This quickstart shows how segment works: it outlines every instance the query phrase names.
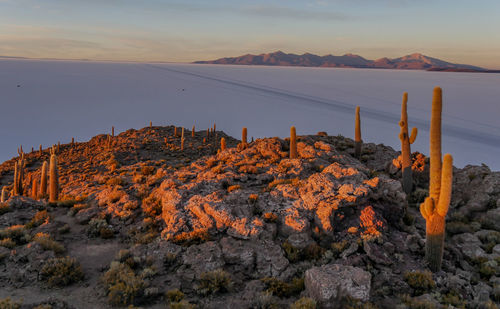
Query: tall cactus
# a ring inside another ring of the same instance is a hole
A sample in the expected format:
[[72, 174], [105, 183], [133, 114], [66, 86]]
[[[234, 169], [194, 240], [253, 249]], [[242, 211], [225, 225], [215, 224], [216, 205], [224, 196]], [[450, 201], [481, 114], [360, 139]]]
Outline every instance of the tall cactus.
[[184, 127], [182, 127], [181, 136], [181, 150], [184, 150], [184, 144], [185, 140], [184, 135]]
[[7, 198], [7, 191], [5, 186], [4, 186], [1, 191], [0, 200], [1, 204], [2, 203], [6, 202]]
[[245, 145], [247, 144], [247, 129], [248, 128], [244, 127], [242, 129], [242, 144]]
[[442, 92], [441, 88], [435, 87], [433, 96], [430, 137], [430, 174], [429, 195], [420, 206], [421, 215], [426, 219], [426, 260], [430, 269], [434, 272], [441, 270], [441, 265], [443, 253], [445, 230], [445, 217], [448, 211], [452, 191], [453, 169], [453, 157], [449, 154], [445, 154], [442, 163], [441, 158], [441, 124], [442, 102]]
[[408, 94], [405, 92], [403, 95], [401, 115], [401, 119], [399, 123], [400, 129], [401, 127], [399, 137], [401, 142], [402, 156], [402, 181], [403, 189], [407, 195], [412, 192], [413, 186], [412, 172], [411, 149], [410, 144], [413, 144], [417, 136], [418, 132], [417, 128], [413, 127], [412, 130], [411, 135], [409, 135], [408, 130], [408, 123], [407, 108]]
[[221, 151], [221, 152], [226, 150], [226, 141], [224, 137], [222, 137], [220, 141], [221, 145], [220, 149]]
[[362, 145], [361, 131], [360, 114], [360, 107], [356, 105], [355, 120], [355, 157], [360, 158]]
[[50, 163], [49, 184], [49, 201], [50, 203], [54, 203], [58, 201], [59, 189], [59, 183], [57, 165], [57, 158], [54, 147], [51, 151]]
[[298, 157], [297, 152], [297, 147], [296, 134], [296, 130], [295, 126], [292, 126], [290, 129], [290, 159], [294, 159]]
[[17, 160], [14, 164], [14, 169], [13, 186], [13, 195], [15, 196], [19, 195], [18, 180], [19, 171], [18, 170], [18, 163]]
[[192, 138], [196, 137], [195, 136], [195, 125], [193, 125], [191, 133]]
[[14, 182], [13, 180], [14, 185], [13, 192], [15, 196], [19, 195], [23, 195], [23, 190], [24, 170], [24, 153], [22, 153], [22, 149], [20, 153], [20, 157], [19, 161], [15, 162], [14, 175]]
[[33, 199], [37, 199], [38, 193], [38, 182], [36, 178], [34, 177], [33, 176], [32, 183], [32, 194], [31, 194]]
[[41, 175], [40, 186], [39, 197], [42, 198], [47, 194], [47, 161], [44, 161], [42, 166]]

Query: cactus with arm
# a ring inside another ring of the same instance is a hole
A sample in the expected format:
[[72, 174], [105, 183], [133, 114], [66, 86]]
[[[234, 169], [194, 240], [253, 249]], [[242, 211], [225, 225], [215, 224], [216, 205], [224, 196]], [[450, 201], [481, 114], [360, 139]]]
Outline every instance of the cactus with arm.
[[426, 260], [430, 269], [434, 272], [440, 271], [444, 247], [445, 225], [445, 218], [448, 210], [452, 192], [453, 168], [453, 157], [449, 154], [444, 155], [443, 161], [441, 161], [441, 123], [442, 101], [442, 93], [441, 88], [437, 87], [434, 90], [432, 109], [430, 140], [430, 174], [429, 195], [420, 206], [421, 215], [426, 219]]
[[408, 98], [408, 94], [405, 92], [403, 95], [402, 108], [401, 115], [401, 119], [399, 123], [400, 129], [401, 127], [399, 137], [401, 142], [402, 158], [402, 181], [403, 189], [407, 195], [412, 192], [413, 186], [412, 172], [411, 149], [410, 145], [413, 144], [417, 136], [418, 132], [417, 128], [412, 128], [411, 135], [409, 135], [408, 128], [407, 104]]

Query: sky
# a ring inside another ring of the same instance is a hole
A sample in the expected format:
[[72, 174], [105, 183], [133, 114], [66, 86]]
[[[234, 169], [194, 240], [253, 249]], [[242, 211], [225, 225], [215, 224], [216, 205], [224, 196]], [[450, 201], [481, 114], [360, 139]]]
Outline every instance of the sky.
[[9, 56], [37, 58], [78, 59], [126, 61], [148, 61], [189, 62], [199, 60], [210, 60], [223, 57], [279, 51], [301, 54], [308, 52], [320, 55], [354, 53], [369, 59], [385, 57], [394, 58], [417, 52], [451, 62], [475, 65], [500, 70], [500, 1], [495, 0], [247, 0], [6, 0], [0, 0], [0, 56]]

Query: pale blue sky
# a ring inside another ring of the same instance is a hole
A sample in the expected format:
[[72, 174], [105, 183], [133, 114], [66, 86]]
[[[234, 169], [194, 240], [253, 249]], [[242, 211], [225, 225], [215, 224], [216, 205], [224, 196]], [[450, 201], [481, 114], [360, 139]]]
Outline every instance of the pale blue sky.
[[204, 0], [0, 0], [0, 55], [45, 58], [150, 61], [166, 61], [185, 62], [254, 53], [261, 53], [279, 50], [296, 53], [335, 54], [355, 53], [369, 59], [384, 57], [397, 57], [416, 52], [450, 61], [500, 69], [500, 0], [341, 0], [248, 0], [242, 1]]

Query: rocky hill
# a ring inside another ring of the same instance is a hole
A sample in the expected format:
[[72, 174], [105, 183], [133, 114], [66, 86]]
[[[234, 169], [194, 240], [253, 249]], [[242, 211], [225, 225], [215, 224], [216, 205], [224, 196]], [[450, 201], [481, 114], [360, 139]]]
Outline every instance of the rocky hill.
[[210, 61], [197, 61], [194, 63], [203, 64], [225, 64], [248, 65], [292, 66], [313, 67], [334, 67], [357, 68], [373, 68], [396, 69], [430, 70], [439, 71], [443, 71], [464, 70], [470, 72], [481, 72], [486, 70], [479, 67], [469, 65], [452, 63], [420, 54], [416, 53], [393, 59], [387, 58], [382, 58], [375, 60], [368, 60], [358, 55], [350, 54], [339, 56], [330, 55], [320, 56], [308, 53], [301, 55], [294, 54], [278, 51], [273, 53], [254, 55], [249, 54], [237, 57], [222, 58]]
[[[428, 193], [428, 158], [418, 153], [412, 154], [416, 189], [408, 196], [402, 191], [399, 153], [384, 145], [364, 144], [360, 160], [353, 157], [354, 141], [340, 136], [298, 136], [298, 159], [289, 159], [289, 141], [276, 138], [259, 139], [245, 145], [221, 132], [187, 132], [183, 151], [178, 133], [170, 126], [129, 130], [114, 137], [99, 135], [86, 142], [60, 145], [57, 153], [61, 194], [57, 203], [48, 203], [44, 195], [32, 198], [31, 180], [39, 179], [42, 162], [49, 159], [49, 149], [25, 154], [24, 196], [9, 197], [0, 207], [0, 308], [105, 308], [130, 305], [147, 308], [497, 308], [500, 296], [500, 173], [491, 171], [485, 166], [469, 166], [454, 171], [452, 200], [447, 218], [447, 232], [442, 271], [431, 274], [424, 263], [425, 223], [417, 208]], [[0, 185], [12, 189], [15, 158], [0, 165]], [[220, 151], [220, 137], [225, 137], [228, 149]]]

